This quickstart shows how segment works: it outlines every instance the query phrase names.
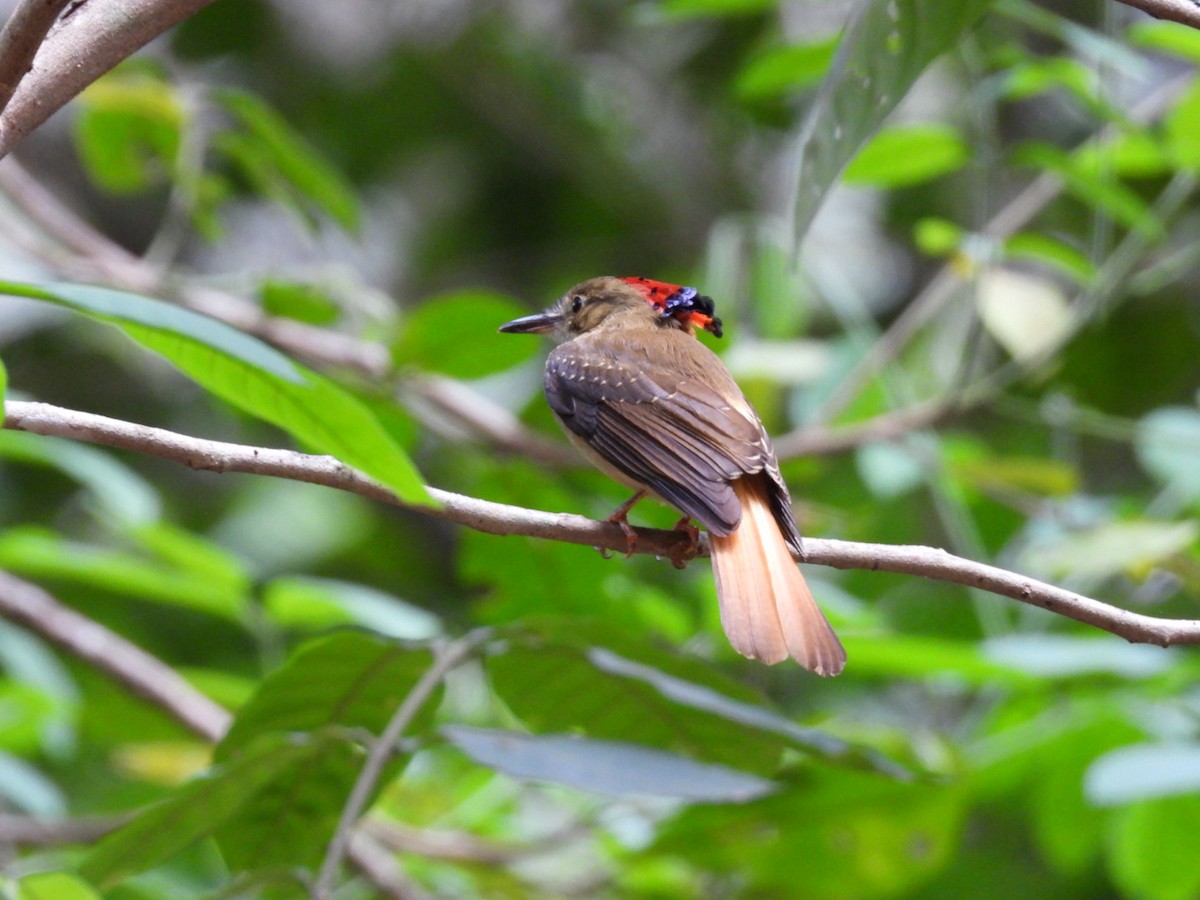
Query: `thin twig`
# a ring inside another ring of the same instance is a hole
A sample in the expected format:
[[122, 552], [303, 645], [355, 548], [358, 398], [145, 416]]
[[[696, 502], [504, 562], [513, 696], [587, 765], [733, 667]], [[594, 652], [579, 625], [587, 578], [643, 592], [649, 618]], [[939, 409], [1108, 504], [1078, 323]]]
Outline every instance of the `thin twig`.
[[[0, 570], [0, 616], [26, 627], [92, 665], [164, 711], [200, 737], [215, 744], [227, 730], [232, 716], [223, 708], [195, 689], [168, 665], [102, 625], [64, 605], [40, 587]], [[345, 851], [356, 866], [381, 894], [399, 900], [417, 900], [421, 895], [395, 863], [392, 855], [369, 834], [354, 832]], [[0, 843], [86, 843], [94, 840], [121, 824], [119, 820], [87, 820], [45, 823], [11, 817], [0, 817]]]
[[32, 68], [34, 58], [50, 29], [70, 0], [22, 0], [10, 17], [0, 35], [0, 115], [4, 111], [21, 81]]
[[62, 604], [41, 588], [0, 570], [0, 615], [9, 620], [28, 627], [79, 658], [95, 666], [140, 696], [155, 704], [199, 736], [214, 742], [220, 739], [229, 726], [230, 716], [226, 710], [193, 688], [168, 665], [97, 622]]
[[92, 843], [122, 825], [129, 817], [123, 815], [73, 819], [49, 820], [33, 816], [11, 813], [0, 813], [0, 845], [54, 846], [72, 844], [87, 844]]
[[552, 440], [526, 427], [509, 410], [485, 397], [477, 391], [454, 379], [433, 375], [423, 375], [407, 380], [405, 388], [436, 406], [439, 411], [470, 429], [472, 435], [483, 439], [491, 445], [524, 457], [538, 464], [558, 468], [567, 468], [581, 465], [583, 457], [565, 442]]
[[350, 833], [346, 855], [381, 895], [396, 900], [426, 900], [430, 896], [416, 884], [397, 863], [394, 855], [373, 836], [362, 829], [356, 829]]
[[[939, 548], [877, 544], [807, 538], [799, 561], [842, 569], [863, 569], [914, 575], [973, 587], [1036, 606], [1139, 643], [1162, 645], [1200, 644], [1200, 620], [1171, 620], [1135, 613], [1006, 570], [954, 556]], [[160, 457], [199, 469], [265, 475], [325, 485], [381, 501], [403, 506], [391, 492], [332, 457], [198, 439], [163, 430], [38, 403], [8, 401], [4, 427], [85, 441]], [[431, 487], [427, 489], [440, 508], [414, 507], [410, 509], [486, 533], [535, 537], [622, 551], [628, 547], [619, 527], [574, 514], [541, 512], [468, 497]], [[681, 532], [639, 528], [636, 551], [670, 559], [689, 548], [691, 540]], [[708, 556], [707, 541], [701, 540], [695, 555]]]
[[490, 865], [507, 865], [522, 859], [551, 852], [570, 840], [580, 837], [586, 830], [576, 822], [529, 845], [516, 845], [489, 840], [467, 832], [443, 830], [419, 829], [389, 819], [369, 817], [362, 822], [363, 829], [393, 852], [416, 855], [425, 858]]
[[311, 893], [314, 900], [328, 900], [332, 893], [335, 880], [355, 826], [364, 813], [366, 805], [376, 787], [396, 743], [449, 671], [461, 663], [489, 633], [491, 629], [478, 629], [447, 645], [436, 653], [433, 663], [412, 688], [379, 736], [373, 741], [363, 766], [343, 809]]
[[782, 460], [806, 456], [827, 455], [845, 452], [866, 444], [893, 440], [913, 431], [927, 427], [965, 410], [970, 405], [964, 397], [953, 395], [945, 399], [922, 402], [909, 407], [885, 413], [864, 421], [840, 426], [811, 426], [788, 432], [773, 441], [778, 458]]

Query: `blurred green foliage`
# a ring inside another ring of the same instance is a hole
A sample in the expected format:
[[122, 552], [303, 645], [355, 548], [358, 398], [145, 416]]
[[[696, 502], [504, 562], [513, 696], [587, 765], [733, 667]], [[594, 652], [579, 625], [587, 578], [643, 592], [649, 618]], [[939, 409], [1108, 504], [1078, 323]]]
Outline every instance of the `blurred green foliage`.
[[[70, 134], [35, 134], [22, 161], [112, 244], [84, 250], [19, 202], [1, 207], [0, 400], [48, 402], [216, 440], [330, 453], [419, 504], [425, 484], [503, 504], [605, 517], [627, 492], [588, 467], [564, 465], [540, 390], [540, 344], [495, 330], [592, 274], [640, 274], [703, 286], [727, 324], [721, 350], [777, 439], [804, 533], [889, 544], [932, 544], [1143, 613], [1200, 619], [1200, 280], [1196, 247], [1200, 34], [1105, 3], [893, 1], [791, 5], [762, 0], [469, 4], [270, 4], [208, 7], [154, 52], [105, 75], [74, 104]], [[1200, 660], [1190, 649], [1135, 646], [1050, 613], [941, 582], [865, 571], [806, 570], [850, 656], [845, 674], [833, 681], [740, 660], [722, 636], [708, 566], [604, 558], [585, 547], [467, 530], [423, 514], [296, 482], [198, 471], [138, 454], [0, 430], [0, 565], [159, 657], [234, 716], [215, 749], [98, 669], [11, 623], [0, 628], [0, 798], [16, 819], [131, 815], [122, 829], [6, 855], [2, 889], [16, 898], [306, 896], [371, 743], [448, 642], [468, 633], [476, 650], [415, 714], [372, 796], [371, 827], [415, 887], [434, 896], [1195, 897], [1200, 881], [1192, 837], [1200, 821]], [[371, 896], [374, 888], [348, 868], [339, 897]], [[669, 528], [676, 515], [646, 504], [634, 520]], [[880, 438], [853, 434], [928, 410]]]

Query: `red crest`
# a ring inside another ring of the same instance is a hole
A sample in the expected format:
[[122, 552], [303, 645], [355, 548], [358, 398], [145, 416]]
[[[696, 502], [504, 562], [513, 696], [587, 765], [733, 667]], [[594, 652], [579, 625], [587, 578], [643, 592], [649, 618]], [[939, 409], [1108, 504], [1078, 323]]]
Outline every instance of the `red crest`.
[[667, 283], [638, 276], [632, 276], [619, 279], [636, 288], [643, 294], [650, 305], [657, 308], [663, 317], [672, 317], [683, 324], [689, 332], [693, 326], [700, 327], [720, 338], [723, 334], [721, 320], [715, 316], [715, 305], [711, 298], [700, 294], [696, 288]]

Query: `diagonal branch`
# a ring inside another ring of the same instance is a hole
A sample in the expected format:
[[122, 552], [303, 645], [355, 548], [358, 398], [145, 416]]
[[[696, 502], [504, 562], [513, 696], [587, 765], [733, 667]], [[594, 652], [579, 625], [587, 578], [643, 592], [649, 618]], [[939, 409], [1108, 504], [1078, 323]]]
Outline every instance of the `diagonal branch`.
[[[958, 557], [938, 548], [876, 544], [808, 538], [800, 561], [843, 569], [863, 569], [913, 575], [977, 588], [1038, 607], [1136, 642], [1163, 646], [1200, 644], [1200, 620], [1170, 620], [1132, 612], [1007, 570]], [[403, 505], [391, 492], [332, 457], [198, 439], [173, 432], [39, 403], [8, 401], [5, 408], [4, 428], [58, 436], [152, 455], [203, 470], [257, 474], [324, 485], [397, 505]], [[411, 507], [414, 511], [490, 534], [530, 536], [622, 551], [627, 547], [621, 528], [573, 514], [540, 512], [469, 497], [434, 488], [427, 488], [441, 508]], [[680, 532], [637, 528], [638, 552], [674, 559], [689, 548], [690, 539]], [[708, 555], [707, 544], [702, 541], [696, 555]]]
[[[232, 718], [227, 711], [191, 686], [167, 664], [101, 624], [59, 602], [42, 588], [0, 570], [0, 616], [26, 627], [88, 663], [163, 710], [201, 738], [214, 743], [224, 736]], [[15, 816], [0, 816], [0, 844], [25, 843], [39, 844], [91, 842], [121, 824], [124, 817], [51, 823]], [[370, 834], [361, 829], [346, 833], [344, 853], [383, 896], [407, 900], [419, 896], [396, 864], [391, 853]]]
[[412, 688], [378, 737], [372, 742], [363, 766], [347, 799], [311, 892], [313, 900], [330, 900], [337, 874], [356, 825], [363, 814], [397, 742], [447, 674], [465, 660], [480, 643], [491, 634], [491, 629], [479, 629], [437, 650], [433, 663]]
[[1200, 4], [1193, 0], [1119, 0], [1119, 2], [1143, 11], [1156, 18], [1172, 21], [1200, 29]]
[[0, 616], [31, 629], [77, 657], [95, 666], [137, 694], [165, 711], [193, 732], [211, 742], [219, 740], [228, 727], [230, 716], [226, 710], [196, 690], [168, 665], [108, 628], [61, 603], [41, 588], [0, 570]]
[[[78, 5], [44, 39], [33, 44], [36, 50], [32, 70], [22, 78], [0, 116], [0, 157], [7, 155], [17, 144], [87, 86], [151, 40], [213, 1], [212, 0], [96, 0]], [[18, 43], [27, 47], [36, 32], [30, 27]]]
[[34, 58], [49, 31], [70, 0], [22, 0], [10, 17], [0, 34], [0, 115], [4, 111], [20, 83], [32, 67]]

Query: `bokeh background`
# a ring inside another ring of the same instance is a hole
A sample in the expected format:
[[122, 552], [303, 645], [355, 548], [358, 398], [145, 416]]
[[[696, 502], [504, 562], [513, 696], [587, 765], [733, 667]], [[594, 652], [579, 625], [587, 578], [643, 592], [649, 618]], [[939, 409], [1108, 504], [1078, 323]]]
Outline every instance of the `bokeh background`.
[[[1200, 590], [1200, 309], [1197, 267], [1200, 33], [1109, 2], [900, 3], [903, 28], [846, 28], [859, 4], [762, 0], [294, 2], [216, 2], [83, 93], [0, 165], [0, 273], [6, 281], [98, 283], [217, 313], [337, 381], [372, 410], [433, 486], [511, 505], [605, 517], [626, 492], [574, 459], [540, 399], [542, 344], [494, 330], [593, 275], [641, 275], [701, 287], [727, 324], [720, 351], [773, 432], [805, 534], [887, 544], [930, 544], [1150, 615], [1194, 619]], [[833, 682], [736, 658], [721, 634], [708, 564], [605, 558], [583, 546], [473, 532], [418, 513], [295, 482], [197, 472], [154, 458], [0, 431], [0, 564], [151, 651], [229, 709], [248, 709], [274, 683], [313, 687], [324, 671], [303, 656], [353, 633], [421, 641], [494, 625], [484, 658], [455, 673], [373, 808], [414, 896], [1194, 897], [1200, 892], [1197, 657], [1191, 649], [1138, 646], [1027, 606], [926, 578], [807, 567], [807, 575], [849, 651], [847, 672]], [[0, 801], [18, 817], [100, 817], [176, 797], [208, 760], [208, 748], [152, 707], [24, 629], [0, 629]], [[114, 329], [44, 303], [0, 297], [0, 347], [11, 400], [37, 400], [204, 437], [263, 446], [293, 446], [292, 437], [219, 399]], [[212, 815], [219, 836], [143, 861], [113, 897], [182, 897], [261, 888], [303, 893], [303, 883], [263, 873], [317, 866], [322, 845], [288, 840], [258, 858], [229, 848], [257, 826], [329, 835], [358, 758], [354, 733], [331, 788], [310, 803]], [[85, 840], [59, 849], [10, 845], [5, 876], [76, 867], [96, 849]], [[489, 758], [459, 726], [567, 739], [554, 763], [520, 748]], [[662, 797], [587, 769], [599, 758], [617, 770], [658, 772]], [[46, 213], [55, 207], [96, 239], [81, 246]], [[673, 511], [641, 505], [635, 521], [670, 528]], [[822, 147], [854, 158], [822, 183]], [[262, 323], [282, 319], [306, 326], [289, 340]], [[343, 355], [313, 345], [321, 334], [346, 338]], [[357, 879], [338, 896], [371, 895]]]

